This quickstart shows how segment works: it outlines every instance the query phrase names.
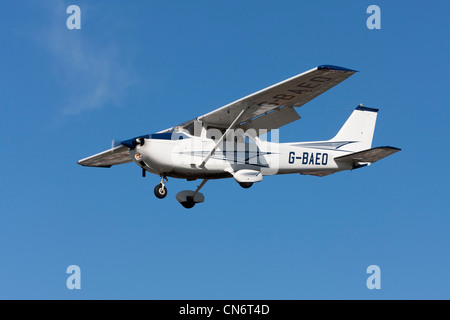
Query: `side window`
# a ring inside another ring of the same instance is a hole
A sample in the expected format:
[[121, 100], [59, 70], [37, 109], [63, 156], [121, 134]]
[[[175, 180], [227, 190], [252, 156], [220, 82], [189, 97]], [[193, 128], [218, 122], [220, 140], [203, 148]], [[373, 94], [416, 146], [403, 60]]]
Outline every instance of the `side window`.
[[195, 136], [200, 137], [202, 132], [202, 123], [197, 120], [192, 120], [183, 127], [185, 131], [191, 135], [191, 136]]
[[183, 128], [191, 135], [194, 135], [194, 123], [192, 122], [190, 123]]

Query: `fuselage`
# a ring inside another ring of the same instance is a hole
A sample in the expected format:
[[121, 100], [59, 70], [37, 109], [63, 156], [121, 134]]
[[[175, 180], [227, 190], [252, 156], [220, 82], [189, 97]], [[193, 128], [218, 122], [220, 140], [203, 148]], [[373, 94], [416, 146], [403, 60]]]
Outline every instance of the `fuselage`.
[[174, 139], [170, 134], [159, 135], [155, 134], [146, 139], [144, 143], [130, 150], [130, 154], [134, 162], [147, 171], [159, 175], [184, 179], [214, 179], [232, 177], [232, 173], [245, 169], [260, 171], [264, 176], [269, 175], [299, 173], [304, 174], [326, 171], [335, 172], [352, 168], [351, 166], [335, 162], [334, 158], [351, 152], [329, 148], [324, 148], [323, 142], [309, 143], [277, 143], [269, 142], [258, 139], [248, 142], [224, 141], [216, 150], [209, 160], [203, 167], [199, 166], [216, 144], [215, 140], [183, 134], [179, 135]]

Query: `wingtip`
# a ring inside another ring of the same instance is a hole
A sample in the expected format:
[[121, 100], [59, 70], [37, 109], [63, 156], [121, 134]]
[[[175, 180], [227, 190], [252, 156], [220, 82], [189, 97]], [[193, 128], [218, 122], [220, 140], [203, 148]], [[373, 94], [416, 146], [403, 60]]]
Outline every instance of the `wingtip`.
[[89, 166], [85, 164], [81, 161], [83, 160], [79, 160], [78, 162], [77, 160], [77, 164], [84, 167], [88, 167]]
[[373, 108], [365, 107], [361, 104], [355, 108], [355, 110], [366, 111], [378, 113], [379, 111], [379, 109]]
[[316, 68], [319, 70], [332, 70], [337, 71], [354, 72], [359, 72], [359, 71], [343, 67], [341, 67], [333, 65], [321, 65]]

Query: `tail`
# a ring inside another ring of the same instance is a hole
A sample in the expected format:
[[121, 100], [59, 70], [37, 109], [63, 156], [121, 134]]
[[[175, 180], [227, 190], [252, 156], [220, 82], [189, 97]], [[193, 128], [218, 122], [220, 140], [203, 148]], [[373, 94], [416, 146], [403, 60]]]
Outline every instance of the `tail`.
[[358, 106], [350, 116], [335, 137], [328, 141], [333, 142], [343, 142], [342, 147], [347, 151], [355, 152], [369, 149], [371, 148], [377, 116], [378, 109], [369, 108], [361, 106]]

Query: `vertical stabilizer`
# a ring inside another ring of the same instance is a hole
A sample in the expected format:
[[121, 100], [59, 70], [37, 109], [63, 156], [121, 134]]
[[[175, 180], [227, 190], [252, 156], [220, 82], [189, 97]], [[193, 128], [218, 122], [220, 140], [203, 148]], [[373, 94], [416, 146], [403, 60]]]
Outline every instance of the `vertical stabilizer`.
[[371, 148], [375, 127], [377, 117], [378, 109], [369, 108], [361, 106], [358, 106], [353, 112], [340, 130], [334, 138], [329, 141], [335, 142], [348, 142], [341, 148], [350, 151], [361, 151]]

